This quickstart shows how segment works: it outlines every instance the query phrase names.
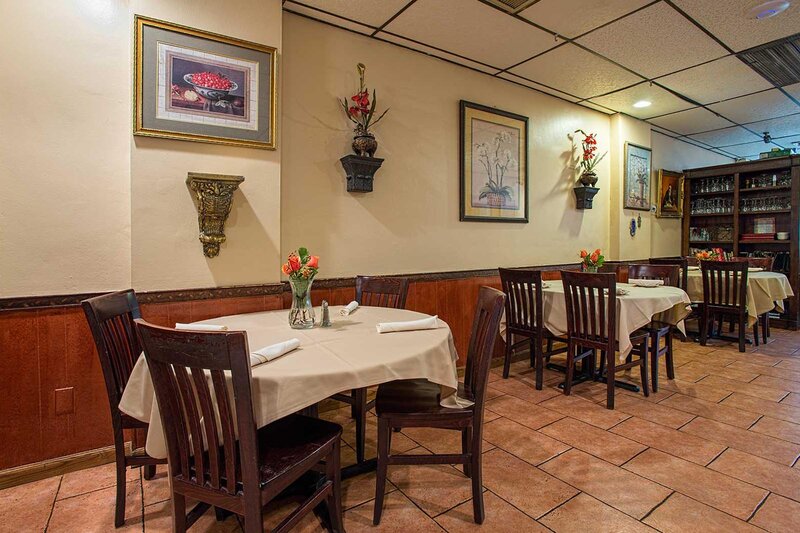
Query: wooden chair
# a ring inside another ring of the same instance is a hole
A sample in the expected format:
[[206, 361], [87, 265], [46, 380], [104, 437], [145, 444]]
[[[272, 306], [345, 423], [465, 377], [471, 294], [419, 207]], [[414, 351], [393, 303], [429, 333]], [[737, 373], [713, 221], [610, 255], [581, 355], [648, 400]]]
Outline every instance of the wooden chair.
[[[748, 263], [744, 261], [701, 261], [701, 268], [703, 283], [703, 299], [700, 329], [700, 344], [705, 346], [710, 331], [713, 335], [713, 319], [718, 316], [721, 330], [723, 318], [729, 318], [734, 319], [738, 326], [739, 352], [745, 352], [747, 317], [747, 307], [746, 303], [747, 291]], [[753, 325], [757, 343], [758, 330], [758, 321]]]
[[[405, 464], [463, 464], [466, 476], [471, 477], [474, 521], [481, 525], [485, 516], [483, 497], [481, 452], [484, 403], [492, 354], [503, 310], [505, 296], [500, 291], [487, 287], [481, 287], [478, 298], [467, 355], [464, 383], [459, 385], [458, 396], [474, 402], [472, 406], [461, 408], [447, 408], [440, 405], [440, 386], [423, 379], [401, 380], [379, 385], [376, 401], [376, 413], [378, 417], [378, 458], [376, 492], [373, 523], [379, 525], [381, 518], [388, 465]], [[390, 455], [392, 428], [400, 429], [405, 427], [422, 427], [460, 430], [462, 435], [462, 454], [412, 455]]]
[[[769, 256], [765, 257], [738, 257], [733, 260], [747, 262], [749, 268], [760, 268], [767, 272], [773, 271], [774, 260], [774, 256]], [[765, 312], [757, 317], [761, 324], [761, 331], [763, 343], [767, 343], [770, 335], [769, 312]], [[731, 319], [729, 326], [729, 331], [734, 331], [735, 321]], [[757, 334], [754, 333], [755, 337], [754, 341], [757, 347], [759, 345]]]
[[254, 417], [249, 352], [246, 332], [191, 332], [159, 327], [137, 318], [136, 322], [151, 375], [167, 442], [174, 510], [173, 531], [183, 533], [191, 524], [186, 515], [186, 498], [200, 500], [202, 509], [212, 506], [232, 512], [244, 518], [244, 531], [248, 533], [263, 532], [262, 508], [292, 483], [324, 462], [325, 479], [320, 481], [312, 495], [280, 523], [274, 531], [287, 532], [306, 514], [324, 501], [328, 507], [331, 530], [343, 532], [340, 492], [340, 440], [342, 429], [338, 424], [300, 415], [290, 415], [257, 430]]
[[[652, 392], [658, 392], [658, 375], [659, 369], [658, 358], [665, 355], [667, 374], [669, 380], [675, 379], [673, 353], [673, 338], [672, 333], [674, 328], [672, 325], [655, 322], [651, 322], [646, 328], [649, 333], [651, 384]], [[665, 285], [680, 287], [679, 264], [662, 264], [658, 265], [646, 264], [634, 264], [629, 269], [629, 279], [658, 279], [663, 280]], [[665, 347], [661, 348], [661, 338], [663, 338]]]
[[147, 430], [148, 424], [131, 417], [121, 412], [118, 407], [123, 392], [128, 382], [132, 370], [141, 353], [141, 348], [135, 331], [134, 320], [141, 317], [139, 306], [133, 289], [90, 298], [81, 302], [86, 317], [97, 349], [104, 377], [111, 414], [115, 452], [117, 490], [116, 495], [115, 527], [120, 527], [124, 524], [126, 499], [126, 469], [144, 466], [144, 477], [151, 480], [155, 473], [155, 465], [167, 463], [166, 459], [155, 459], [146, 454], [143, 449], [136, 449], [130, 454], [126, 454], [124, 430]]
[[[405, 308], [409, 284], [409, 279], [400, 277], [384, 277], [356, 276], [356, 301], [361, 305], [401, 309]], [[366, 413], [374, 407], [374, 400], [367, 402], [367, 388], [361, 388], [333, 395], [333, 399], [343, 402], [351, 406], [351, 417], [356, 421], [356, 457], [358, 463], [364, 462], [365, 452]]]
[[587, 359], [590, 370], [594, 371], [596, 350], [601, 352], [600, 376], [601, 380], [605, 369], [607, 386], [607, 408], [614, 409], [615, 376], [616, 372], [639, 366], [641, 372], [642, 390], [645, 396], [649, 396], [647, 343], [649, 336], [648, 331], [638, 330], [630, 335], [630, 340], [634, 348], [631, 353], [640, 356], [623, 364], [618, 364], [616, 353], [618, 349], [617, 334], [616, 289], [616, 279], [613, 274], [597, 273], [581, 273], [561, 271], [565, 294], [568, 332], [567, 375], [564, 387], [565, 396], [570, 394], [574, 371], [576, 362]]
[[677, 257], [673, 258], [649, 258], [649, 264], [654, 265], [673, 265], [678, 266], [680, 274], [680, 283], [678, 286], [685, 291], [687, 290], [687, 281], [689, 261], [684, 257]]
[[[535, 369], [537, 389], [542, 391], [545, 356], [548, 361], [551, 355], [566, 352], [566, 347], [553, 351], [553, 340], [566, 343], [566, 339], [554, 336], [544, 325], [542, 286], [542, 271], [499, 268], [502, 288], [506, 296], [505, 308], [506, 328], [506, 338], [503, 377], [508, 379], [512, 353], [517, 347], [528, 343], [530, 352], [530, 366]], [[514, 334], [525, 338], [514, 344]], [[546, 350], [542, 351], [542, 344], [546, 340]]]

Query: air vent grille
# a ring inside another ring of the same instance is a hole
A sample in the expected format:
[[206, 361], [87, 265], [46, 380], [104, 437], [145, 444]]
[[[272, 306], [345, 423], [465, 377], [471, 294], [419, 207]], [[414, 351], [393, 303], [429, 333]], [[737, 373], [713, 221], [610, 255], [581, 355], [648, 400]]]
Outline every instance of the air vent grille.
[[775, 86], [781, 87], [800, 82], [800, 33], [792, 36], [741, 52], [737, 56]]
[[486, 0], [490, 3], [507, 12], [511, 13], [515, 13], [534, 3], [539, 0]]

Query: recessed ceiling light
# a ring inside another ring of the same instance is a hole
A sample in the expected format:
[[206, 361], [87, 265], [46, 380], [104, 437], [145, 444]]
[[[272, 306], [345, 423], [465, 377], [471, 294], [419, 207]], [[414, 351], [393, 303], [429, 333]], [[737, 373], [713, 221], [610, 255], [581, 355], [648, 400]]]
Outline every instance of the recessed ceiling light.
[[635, 102], [632, 107], [639, 108], [643, 108], [651, 106], [651, 102], [646, 100], [642, 100]]
[[753, 7], [749, 11], [749, 18], [760, 20], [773, 17], [783, 12], [790, 7], [790, 2], [783, 0], [773, 0], [771, 1], [765, 2]]

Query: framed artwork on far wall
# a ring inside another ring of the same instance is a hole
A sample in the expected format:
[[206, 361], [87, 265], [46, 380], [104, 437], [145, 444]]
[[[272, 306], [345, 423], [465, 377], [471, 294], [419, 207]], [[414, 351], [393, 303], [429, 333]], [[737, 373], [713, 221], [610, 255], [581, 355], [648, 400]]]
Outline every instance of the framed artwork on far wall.
[[625, 142], [624, 188], [624, 208], [647, 211], [651, 209], [651, 149], [631, 143]]
[[134, 21], [134, 135], [175, 139], [267, 149], [276, 149], [276, 48], [137, 15]]
[[461, 100], [460, 105], [460, 221], [512, 222], [528, 223], [528, 117]]
[[682, 173], [661, 169], [659, 169], [658, 174], [656, 192], [656, 216], [660, 218], [681, 218], [683, 214], [683, 203], [684, 183], [685, 179]]

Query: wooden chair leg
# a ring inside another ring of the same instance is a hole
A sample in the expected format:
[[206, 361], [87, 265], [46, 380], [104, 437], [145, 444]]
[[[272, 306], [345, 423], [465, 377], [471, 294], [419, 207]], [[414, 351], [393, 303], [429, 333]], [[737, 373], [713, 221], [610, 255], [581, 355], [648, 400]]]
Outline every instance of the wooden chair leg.
[[667, 375], [668, 379], [673, 380], [675, 379], [674, 367], [673, 350], [673, 343], [672, 330], [667, 335], [665, 339], [667, 350], [665, 355], [666, 359], [666, 363]]
[[615, 378], [615, 363], [616, 353], [612, 350], [606, 353], [607, 375], [606, 379], [607, 383], [607, 409], [614, 409]]
[[507, 332], [506, 338], [505, 349], [505, 353], [503, 373], [503, 378], [506, 379], [509, 377], [510, 366], [511, 360], [513, 340], [513, 334]]
[[535, 359], [535, 386], [537, 390], [542, 390], [543, 386], [543, 380], [544, 358], [542, 352], [541, 339], [531, 340], [531, 350], [535, 352], [533, 359]]
[[126, 495], [126, 470], [124, 452], [124, 444], [118, 442], [116, 452], [116, 492], [115, 515], [115, 527], [119, 528], [124, 525], [125, 519]]
[[659, 367], [658, 360], [659, 338], [656, 332], [651, 331], [650, 336], [651, 349], [650, 354], [651, 374], [652, 390], [654, 393], [658, 392], [658, 375]]
[[547, 339], [546, 344], [546, 350], [547, 354], [546, 357], [546, 361], [549, 362], [550, 360], [551, 355], [550, 355], [553, 350], [553, 340], [551, 339]]
[[[649, 397], [650, 393], [649, 385], [648, 381], [649, 377], [648, 361], [649, 361], [647, 346], [647, 340], [645, 340], [642, 354], [640, 357], [640, 372], [642, 384], [642, 390], [645, 397]], [[656, 364], [657, 365], [658, 342], [656, 340], [655, 344]]]
[[356, 434], [356, 454], [358, 463], [364, 462], [365, 458], [365, 443], [366, 421], [366, 400], [367, 390], [363, 388], [353, 390], [353, 409], [355, 410]]
[[756, 319], [753, 325], [753, 340], [754, 346], [758, 347], [759, 345], [759, 317], [756, 317]]
[[769, 321], [769, 312], [762, 314], [762, 340], [764, 344], [768, 344]]
[[333, 447], [332, 451], [326, 459], [326, 477], [333, 482], [332, 492], [326, 498], [326, 503], [330, 520], [332, 531], [336, 533], [344, 533], [341, 493], [341, 478], [340, 455], [340, 440], [336, 440]]
[[575, 351], [577, 348], [571, 345], [570, 345], [567, 352], [566, 365], [566, 374], [564, 386], [564, 395], [571, 395], [571, 386], [573, 378], [575, 362]]
[[700, 318], [699, 331], [700, 329], [700, 343], [702, 346], [706, 346], [707, 340], [708, 329], [709, 325], [708, 323], [709, 319], [708, 312], [704, 310]]
[[474, 521], [476, 524], [483, 524], [485, 517], [485, 513], [483, 496], [482, 473], [482, 462], [481, 435], [471, 431], [470, 432], [474, 437], [471, 443], [470, 456], [470, 464]]
[[376, 474], [376, 493], [374, 507], [373, 524], [377, 526], [380, 523], [382, 512], [387, 474], [389, 451], [390, 447], [391, 431], [388, 419], [378, 417], [378, 450]]
[[[462, 454], [466, 455], [470, 453], [471, 444], [472, 436], [472, 427], [462, 428]], [[463, 466], [463, 471], [466, 477], [471, 477], [471, 466], [470, 462], [466, 462]]]
[[173, 533], [184, 533], [187, 531], [186, 522], [186, 503], [185, 496], [181, 494], [177, 494], [173, 493], [172, 497], [173, 507]]
[[154, 478], [156, 473], [156, 465], [152, 464], [150, 465], [145, 465], [143, 468], [143, 476], [145, 480], [150, 480]]
[[739, 351], [742, 353], [746, 351], [746, 316], [740, 316], [739, 321]]

